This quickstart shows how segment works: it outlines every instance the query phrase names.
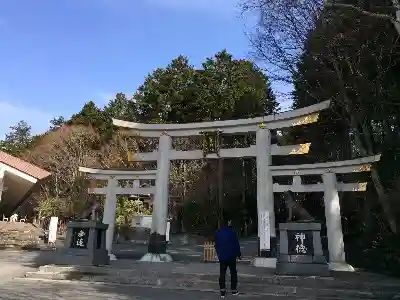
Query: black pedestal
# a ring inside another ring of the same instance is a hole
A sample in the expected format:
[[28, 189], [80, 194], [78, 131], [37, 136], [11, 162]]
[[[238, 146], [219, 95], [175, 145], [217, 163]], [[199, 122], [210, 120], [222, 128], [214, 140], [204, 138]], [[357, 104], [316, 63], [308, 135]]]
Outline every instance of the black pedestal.
[[281, 275], [330, 276], [328, 265], [323, 254], [320, 235], [321, 227], [320, 223], [302, 223], [287, 223], [279, 224], [280, 237], [279, 252], [277, 263], [276, 272]]
[[109, 257], [108, 252], [106, 249], [106, 232], [108, 225], [100, 222], [92, 221], [73, 221], [68, 223], [67, 228], [67, 234], [64, 247], [59, 250], [57, 254], [55, 264], [62, 265], [109, 265]]
[[161, 235], [157, 233], [151, 233], [150, 235], [148, 247], [148, 253], [155, 254], [165, 254], [167, 249], [166, 235]]

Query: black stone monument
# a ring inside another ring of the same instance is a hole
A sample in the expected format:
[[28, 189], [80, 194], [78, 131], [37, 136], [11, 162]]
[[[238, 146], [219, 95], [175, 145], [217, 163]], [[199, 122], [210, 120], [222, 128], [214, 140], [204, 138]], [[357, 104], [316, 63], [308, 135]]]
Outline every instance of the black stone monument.
[[62, 265], [92, 265], [96, 266], [101, 265], [109, 265], [109, 257], [108, 252], [106, 249], [106, 231], [109, 225], [95, 221], [79, 220], [70, 222], [67, 225], [67, 233], [64, 247], [57, 253], [55, 264]]
[[281, 275], [329, 276], [330, 274], [326, 260], [323, 254], [321, 240], [320, 236], [321, 226], [319, 223], [309, 222], [291, 222], [289, 223], [283, 223], [279, 224], [280, 241], [276, 272]]

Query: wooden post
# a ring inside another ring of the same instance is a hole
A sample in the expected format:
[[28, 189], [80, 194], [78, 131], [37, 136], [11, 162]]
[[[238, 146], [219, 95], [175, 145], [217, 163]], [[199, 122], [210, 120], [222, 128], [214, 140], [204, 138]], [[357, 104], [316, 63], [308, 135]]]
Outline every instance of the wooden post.
[[217, 256], [215, 248], [215, 244], [212, 242], [207, 242], [207, 240], [204, 244], [204, 251], [203, 258], [204, 262], [212, 262], [217, 261]]

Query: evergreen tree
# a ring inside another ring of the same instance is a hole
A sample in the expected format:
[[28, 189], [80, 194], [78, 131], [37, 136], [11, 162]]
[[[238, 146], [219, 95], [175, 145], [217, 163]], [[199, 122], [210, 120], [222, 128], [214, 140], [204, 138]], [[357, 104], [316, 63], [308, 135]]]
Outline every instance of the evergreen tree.
[[33, 142], [33, 137], [31, 133], [31, 126], [25, 121], [20, 121], [15, 125], [10, 127], [10, 132], [6, 135], [4, 140], [0, 142], [0, 149], [12, 155], [17, 156], [31, 147]]

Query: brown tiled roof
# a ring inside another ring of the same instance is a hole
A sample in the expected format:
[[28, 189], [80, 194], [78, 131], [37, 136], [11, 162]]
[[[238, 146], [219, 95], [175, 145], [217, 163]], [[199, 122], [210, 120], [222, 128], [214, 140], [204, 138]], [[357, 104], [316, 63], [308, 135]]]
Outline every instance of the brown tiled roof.
[[51, 173], [23, 160], [16, 157], [10, 155], [2, 151], [0, 151], [0, 163], [6, 164], [7, 165], [28, 175], [33, 177], [39, 180], [43, 179], [51, 175]]

